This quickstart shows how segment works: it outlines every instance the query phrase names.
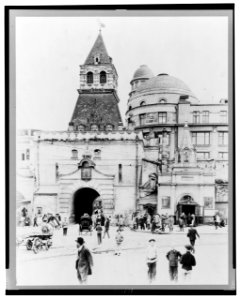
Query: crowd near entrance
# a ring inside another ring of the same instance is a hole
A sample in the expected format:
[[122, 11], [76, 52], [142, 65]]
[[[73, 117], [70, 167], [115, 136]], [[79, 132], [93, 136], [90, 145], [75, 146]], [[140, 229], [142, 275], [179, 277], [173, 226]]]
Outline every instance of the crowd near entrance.
[[96, 205], [98, 205], [98, 203], [96, 203], [96, 199], [100, 196], [98, 192], [95, 190], [91, 188], [81, 188], [75, 192], [73, 200], [73, 207], [74, 221], [75, 223], [79, 223], [80, 219], [84, 214], [88, 214], [90, 216], [92, 215]]

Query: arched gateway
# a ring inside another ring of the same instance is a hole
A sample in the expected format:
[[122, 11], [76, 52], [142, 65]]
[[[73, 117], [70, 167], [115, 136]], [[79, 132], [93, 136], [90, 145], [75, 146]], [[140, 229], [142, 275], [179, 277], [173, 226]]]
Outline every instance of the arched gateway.
[[74, 216], [74, 222], [79, 224], [80, 218], [84, 213], [88, 213], [91, 216], [95, 207], [101, 206], [101, 205], [98, 200], [98, 199], [100, 195], [95, 189], [89, 188], [80, 188], [74, 193], [73, 198], [73, 210], [72, 212]]

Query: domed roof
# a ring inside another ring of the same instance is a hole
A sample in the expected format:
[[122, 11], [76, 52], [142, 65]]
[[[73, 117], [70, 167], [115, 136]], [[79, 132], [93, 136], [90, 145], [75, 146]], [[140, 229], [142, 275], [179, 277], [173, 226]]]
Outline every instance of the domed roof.
[[157, 89], [162, 91], [166, 93], [175, 93], [189, 95], [196, 98], [195, 96], [190, 89], [184, 82], [179, 79], [169, 75], [165, 73], [163, 73], [148, 80], [139, 87], [138, 86], [137, 92], [146, 90]]
[[150, 68], [146, 65], [141, 65], [135, 72], [133, 76], [132, 81], [134, 80], [143, 78], [148, 79], [153, 77], [154, 75]]

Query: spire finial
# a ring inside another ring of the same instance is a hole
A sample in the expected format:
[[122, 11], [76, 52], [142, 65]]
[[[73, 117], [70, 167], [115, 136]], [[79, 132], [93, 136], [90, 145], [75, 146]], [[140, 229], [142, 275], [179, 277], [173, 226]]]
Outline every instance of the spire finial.
[[102, 28], [106, 27], [104, 26], [106, 25], [99, 20], [101, 19], [98, 19], [99, 29], [99, 34], [101, 34], [102, 30]]

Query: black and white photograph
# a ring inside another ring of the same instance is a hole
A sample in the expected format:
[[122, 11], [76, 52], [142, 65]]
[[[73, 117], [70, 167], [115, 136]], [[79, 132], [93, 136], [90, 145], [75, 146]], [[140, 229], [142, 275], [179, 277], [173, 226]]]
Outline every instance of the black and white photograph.
[[163, 9], [160, 4], [157, 9], [107, 9], [103, 8], [89, 9], [78, 7], [74, 9], [26, 9], [21, 7], [9, 10], [9, 126], [11, 151], [10, 158], [9, 228], [11, 272], [10, 289], [86, 289], [108, 289], [185, 290], [202, 289], [235, 291], [234, 246], [233, 131], [234, 98], [233, 59], [233, 9], [213, 9], [189, 10]]

